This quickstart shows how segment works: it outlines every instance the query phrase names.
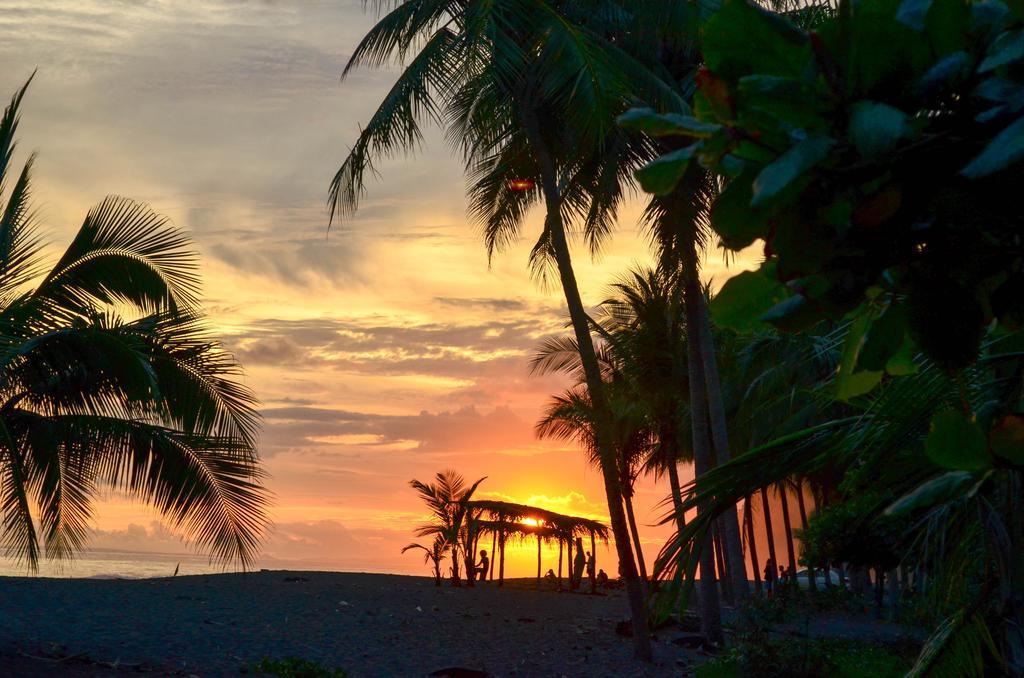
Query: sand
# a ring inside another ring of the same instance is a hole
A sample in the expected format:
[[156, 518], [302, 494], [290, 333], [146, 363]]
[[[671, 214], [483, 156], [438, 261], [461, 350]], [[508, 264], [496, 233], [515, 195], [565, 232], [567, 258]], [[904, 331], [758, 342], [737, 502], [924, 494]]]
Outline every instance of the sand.
[[[532, 581], [517, 581], [500, 590], [494, 582], [478, 588], [436, 588], [428, 578], [370, 574], [265, 571], [253, 573], [133, 580], [0, 578], [0, 661], [5, 663], [4, 675], [121, 675], [126, 668], [164, 675], [236, 676], [263, 658], [296, 657], [347, 670], [350, 676], [424, 676], [436, 670], [456, 666], [485, 671], [493, 676], [644, 676], [685, 675], [696, 656], [671, 642], [680, 632], [660, 632], [655, 642], [655, 664], [633, 661], [631, 640], [616, 634], [615, 623], [627, 617], [627, 605], [622, 591], [601, 595], [534, 590]], [[79, 656], [60, 664], [27, 659], [24, 655]]]

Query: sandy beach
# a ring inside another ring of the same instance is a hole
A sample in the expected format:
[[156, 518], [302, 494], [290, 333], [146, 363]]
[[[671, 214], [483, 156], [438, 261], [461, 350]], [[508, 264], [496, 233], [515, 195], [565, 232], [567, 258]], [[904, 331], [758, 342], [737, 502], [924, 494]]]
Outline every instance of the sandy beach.
[[[164, 675], [237, 676], [262, 659], [295, 657], [346, 670], [350, 676], [424, 676], [442, 668], [463, 667], [498, 676], [632, 676], [683, 675], [696, 657], [671, 642], [680, 631], [658, 634], [655, 665], [633, 662], [630, 640], [615, 633], [615, 623], [627, 617], [627, 604], [621, 592], [598, 595], [532, 590], [533, 581], [512, 581], [502, 590], [494, 582], [478, 588], [436, 588], [429, 578], [371, 574], [264, 571], [253, 573], [133, 580], [0, 578], [0, 659], [7, 667], [7, 675], [119, 675], [126, 671]], [[62, 662], [51, 661], [58, 657], [74, 657]]]

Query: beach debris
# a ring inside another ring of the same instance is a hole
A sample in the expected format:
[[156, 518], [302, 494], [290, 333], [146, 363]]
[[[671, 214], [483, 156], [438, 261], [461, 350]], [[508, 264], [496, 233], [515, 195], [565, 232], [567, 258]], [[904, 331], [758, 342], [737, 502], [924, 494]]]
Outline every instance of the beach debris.
[[418, 606], [417, 605], [416, 610], [419, 612], [423, 612], [422, 607]]
[[485, 671], [483, 671], [461, 667], [448, 667], [450, 668], [440, 669], [427, 675], [433, 678], [489, 678], [490, 674]]
[[345, 607], [349, 607], [350, 605], [351, 604], [346, 601], [339, 601], [339, 606]]

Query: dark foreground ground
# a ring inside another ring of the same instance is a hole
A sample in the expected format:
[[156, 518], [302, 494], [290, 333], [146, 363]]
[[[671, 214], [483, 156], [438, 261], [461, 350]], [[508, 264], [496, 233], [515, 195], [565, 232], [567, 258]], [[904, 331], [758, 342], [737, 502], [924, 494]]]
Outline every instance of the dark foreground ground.
[[219, 676], [239, 675], [261, 659], [295, 657], [346, 670], [350, 676], [424, 676], [442, 668], [459, 667], [485, 671], [494, 676], [685, 676], [702, 655], [672, 643], [682, 632], [664, 631], [657, 633], [655, 664], [640, 664], [631, 659], [631, 640], [615, 633], [615, 624], [626, 617], [627, 605], [621, 591], [598, 596], [533, 590], [532, 582], [512, 582], [503, 590], [492, 584], [472, 589], [435, 588], [430, 579], [388, 575], [278, 571], [138, 580], [0, 578], [0, 676], [120, 676], [129, 674]]

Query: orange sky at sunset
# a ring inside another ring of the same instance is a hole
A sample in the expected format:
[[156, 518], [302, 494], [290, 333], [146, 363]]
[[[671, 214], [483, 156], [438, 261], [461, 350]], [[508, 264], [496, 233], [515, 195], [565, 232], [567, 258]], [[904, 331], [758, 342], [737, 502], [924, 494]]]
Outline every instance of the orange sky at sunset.
[[[24, 107], [20, 155], [36, 149], [36, 205], [56, 247], [65, 245], [91, 205], [113, 192], [145, 201], [190, 232], [202, 254], [206, 304], [213, 326], [246, 368], [246, 380], [260, 398], [265, 419], [261, 448], [274, 498], [272, 531], [259, 566], [321, 567], [426, 574], [420, 557], [398, 553], [424, 515], [408, 481], [452, 466], [470, 479], [489, 476], [477, 496], [529, 503], [562, 512], [603, 518], [607, 514], [600, 478], [576, 448], [535, 441], [532, 428], [546, 397], [566, 385], [558, 379], [529, 377], [526, 360], [542, 338], [565, 330], [561, 291], [544, 291], [527, 276], [527, 257], [542, 216], [535, 212], [521, 242], [489, 265], [481, 241], [466, 217], [462, 173], [435, 131], [418, 157], [385, 162], [357, 217], [327, 233], [327, 185], [359, 129], [393, 80], [393, 72], [361, 72], [340, 84], [344, 61], [373, 18], [363, 13], [361, 0], [322, 2], [55, 2], [9, 2], [0, 14], [0, 94], [7, 97], [38, 67]], [[145, 507], [111, 496], [97, 507], [95, 547], [174, 551], [186, 548]], [[598, 303], [615, 276], [648, 259], [645, 242], [633, 225], [639, 203], [622, 216], [621, 229], [600, 261], [591, 262], [581, 247], [575, 262], [585, 302]], [[644, 479], [637, 493], [638, 518], [644, 526], [657, 522], [666, 488]], [[533, 574], [535, 551], [529, 546], [505, 563], [512, 576]], [[662, 528], [642, 527], [649, 563], [668, 533]], [[720, 283], [730, 274], [718, 252], [710, 255], [705, 274]], [[612, 573], [611, 550], [599, 549], [598, 562]]]

